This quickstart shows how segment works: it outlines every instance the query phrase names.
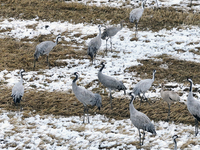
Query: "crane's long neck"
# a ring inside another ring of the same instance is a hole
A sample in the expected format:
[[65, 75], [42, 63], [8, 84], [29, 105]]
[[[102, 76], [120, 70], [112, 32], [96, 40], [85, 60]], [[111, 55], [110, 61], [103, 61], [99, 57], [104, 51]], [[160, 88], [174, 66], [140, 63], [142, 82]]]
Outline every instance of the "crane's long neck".
[[190, 87], [189, 92], [192, 93], [192, 82], [190, 80]]
[[21, 71], [20, 73], [20, 77], [21, 75], [20, 82], [23, 83], [23, 76]]
[[129, 104], [130, 114], [130, 115], [134, 114], [136, 111], [136, 110], [133, 104], [133, 95]]
[[58, 42], [58, 39], [61, 37], [56, 37], [56, 41], [55, 43], [57, 46]]
[[99, 37], [101, 37], [101, 27], [99, 27]]
[[73, 81], [74, 84], [77, 80], [78, 78], [78, 75], [76, 73], [76, 77]]
[[103, 63], [101, 69], [100, 67], [100, 72], [102, 72], [102, 71], [105, 66]]
[[155, 72], [153, 72], [153, 76], [152, 79], [154, 82], [155, 78]]
[[175, 143], [174, 150], [177, 150], [177, 143], [175, 138], [174, 140], [174, 145]]

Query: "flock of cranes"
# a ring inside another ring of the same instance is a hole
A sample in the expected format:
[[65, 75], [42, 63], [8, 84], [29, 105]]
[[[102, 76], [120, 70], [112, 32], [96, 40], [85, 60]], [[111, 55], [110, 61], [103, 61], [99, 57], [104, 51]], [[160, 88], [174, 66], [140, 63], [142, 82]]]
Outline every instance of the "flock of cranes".
[[[143, 145], [145, 136], [145, 131], [152, 133], [154, 135], [156, 135], [156, 131], [154, 126], [148, 116], [143, 113], [139, 111], [134, 107], [133, 103], [137, 95], [140, 97], [140, 106], [143, 99], [147, 101], [150, 104], [148, 100], [145, 95], [145, 94], [150, 88], [155, 79], [156, 70], [153, 70], [153, 75], [152, 79], [148, 79], [142, 80], [136, 84], [133, 90], [134, 91], [128, 94], [131, 98], [129, 105], [130, 119], [133, 125], [138, 129], [140, 145]], [[75, 75], [75, 79], [72, 82], [72, 90], [78, 100], [83, 104], [84, 108], [84, 112], [83, 123], [85, 123], [85, 114], [87, 114], [88, 123], [90, 123], [89, 119], [88, 110], [88, 105], [97, 106], [99, 110], [102, 106], [102, 98], [99, 93], [94, 93], [80, 86], [77, 86], [76, 82], [78, 79], [79, 75], [76, 71], [73, 75]], [[116, 35], [123, 27], [123, 21], [120, 22], [120, 27], [113, 27], [105, 28], [103, 33], [101, 35], [101, 25], [98, 26], [99, 30], [99, 34], [90, 41], [88, 45], [87, 54], [92, 58], [92, 64], [101, 45], [101, 39], [106, 40], [106, 53], [107, 51], [107, 42], [110, 38], [111, 51], [112, 53], [112, 37]], [[112, 110], [112, 102], [113, 96], [112, 98], [111, 90], [119, 90], [117, 91], [123, 90], [125, 96], [127, 89], [121, 80], [119, 81], [112, 77], [104, 74], [102, 72], [105, 66], [105, 62], [101, 62], [101, 67], [98, 73], [98, 78], [101, 84], [107, 88], [108, 88], [110, 95], [110, 104]], [[200, 121], [200, 101], [198, 101], [193, 97], [192, 90], [192, 85], [193, 83], [191, 79], [187, 79], [190, 84], [190, 89], [187, 101], [187, 107], [189, 112], [194, 116], [195, 120], [195, 137], [198, 133], [198, 121]], [[37, 45], [34, 56], [34, 67], [35, 69], [35, 64], [38, 59], [40, 55], [47, 55], [47, 61], [49, 68], [49, 62], [48, 57], [50, 52], [58, 43], [58, 39], [62, 37], [59, 34], [56, 38], [56, 42], [49, 41], [45, 41]], [[24, 94], [23, 79], [23, 73], [26, 71], [22, 69], [20, 72], [21, 80], [17, 83], [16, 83], [12, 89], [12, 93], [11, 95], [13, 99], [15, 105], [19, 104]], [[167, 102], [169, 110], [168, 111], [168, 120], [170, 120], [170, 107], [171, 103], [180, 101], [180, 98], [178, 94], [172, 91], [164, 91], [164, 85], [162, 82], [161, 87], [161, 98]], [[143, 13], [146, 0], [142, 1], [142, 8], [138, 8], [134, 9], [130, 12], [130, 16], [129, 18], [130, 22], [135, 22], [136, 28], [135, 34], [136, 36], [138, 23]], [[175, 145], [174, 149], [177, 149], [177, 144], [176, 139], [179, 136], [175, 135], [172, 137]], [[140, 129], [144, 130], [143, 131], [143, 138], [141, 138], [141, 134]], [[157, 4], [158, 6], [158, 2], [156, 0]], [[139, 94], [143, 94], [142, 96]]]

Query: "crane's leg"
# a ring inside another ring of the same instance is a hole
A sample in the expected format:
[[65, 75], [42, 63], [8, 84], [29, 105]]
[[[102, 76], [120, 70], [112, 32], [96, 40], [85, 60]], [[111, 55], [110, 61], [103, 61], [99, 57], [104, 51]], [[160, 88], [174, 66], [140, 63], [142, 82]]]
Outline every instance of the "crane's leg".
[[143, 145], [145, 137], [145, 131], [143, 129], [143, 134], [142, 145]]
[[48, 54], [47, 57], [47, 63], [50, 70], [49, 60], [48, 59]]
[[141, 107], [141, 103], [143, 98], [140, 94], [141, 93], [138, 94], [140, 98], [140, 105]]
[[106, 38], [106, 54], [107, 52], [107, 42], [109, 38]]
[[199, 120], [195, 119], [195, 136], [197, 136], [198, 132], [198, 121]]
[[112, 38], [110, 36], [110, 40], [111, 50], [112, 53]]
[[140, 129], [138, 129], [139, 135], [139, 145], [142, 146], [141, 141], [141, 136]]
[[158, 1], [156, 0], [157, 6], [158, 8]]
[[170, 119], [170, 104], [168, 102], [168, 114], [167, 121], [171, 120]]
[[89, 118], [88, 109], [89, 111], [89, 109], [86, 105], [87, 111], [87, 113], [88, 123], [90, 123]]
[[143, 95], [143, 96], [145, 100], [150, 104], [148, 105], [151, 105], [147, 98], [146, 97], [144, 92]]
[[35, 64], [36, 60], [34, 58], [34, 70], [35, 68]]
[[112, 108], [112, 97], [113, 99], [110, 88], [109, 90], [110, 94], [110, 100], [111, 110]]
[[135, 24], [136, 25], [135, 36], [136, 39], [137, 30], [137, 26], [138, 26], [137, 20]]
[[84, 105], [84, 114], [83, 119], [83, 123], [85, 123], [85, 115], [86, 107]]

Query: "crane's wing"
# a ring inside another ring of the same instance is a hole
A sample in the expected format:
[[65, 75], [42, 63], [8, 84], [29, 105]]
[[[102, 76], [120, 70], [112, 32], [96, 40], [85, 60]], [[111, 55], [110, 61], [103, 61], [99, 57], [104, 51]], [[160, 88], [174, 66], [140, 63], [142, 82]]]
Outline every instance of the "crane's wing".
[[41, 43], [36, 46], [36, 50], [40, 53], [40, 55], [50, 54], [49, 53], [53, 48], [53, 47], [57, 46], [55, 45], [57, 44], [51, 41], [45, 41]]
[[191, 107], [188, 107], [189, 112], [199, 121], [200, 121], [200, 101], [199, 101], [195, 99], [194, 99], [192, 103], [193, 104], [189, 106]]
[[175, 101], [180, 101], [180, 98], [178, 94], [173, 91], [169, 91], [169, 99], [172, 101], [177, 102]]
[[22, 84], [20, 83], [16, 83], [14, 87], [12, 89], [12, 95], [10, 96], [14, 97], [13, 96], [18, 98], [23, 96], [24, 94], [24, 88]]

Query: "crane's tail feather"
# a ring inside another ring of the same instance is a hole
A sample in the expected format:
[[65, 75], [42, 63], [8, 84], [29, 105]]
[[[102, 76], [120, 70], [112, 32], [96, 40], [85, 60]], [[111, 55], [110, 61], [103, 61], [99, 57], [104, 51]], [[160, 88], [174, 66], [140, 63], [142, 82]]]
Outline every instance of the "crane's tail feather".
[[96, 105], [98, 107], [99, 111], [102, 106], [102, 99], [100, 95], [99, 94], [95, 94], [95, 98], [92, 100], [91, 101], [91, 105], [94, 106]]

